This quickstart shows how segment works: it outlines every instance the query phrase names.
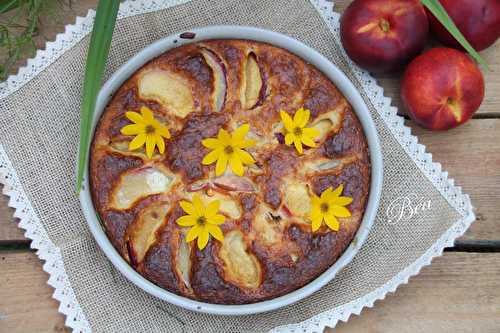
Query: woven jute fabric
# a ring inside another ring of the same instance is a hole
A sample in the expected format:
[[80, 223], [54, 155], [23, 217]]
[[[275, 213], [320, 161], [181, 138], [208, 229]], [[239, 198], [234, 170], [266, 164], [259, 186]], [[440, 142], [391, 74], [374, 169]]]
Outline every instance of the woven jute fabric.
[[[106, 71], [106, 78], [143, 47], [167, 35], [195, 27], [220, 24], [229, 24], [257, 26], [280, 32], [300, 40], [323, 54], [347, 74], [360, 91], [368, 106], [377, 127], [382, 148], [384, 164], [384, 181], [382, 198], [375, 223], [367, 241], [351, 263], [329, 284], [308, 298], [280, 310], [257, 315], [234, 317], [215, 316], [190, 312], [150, 296], [126, 280], [111, 264], [97, 246], [86, 224], [74, 189], [75, 170], [79, 133], [79, 118], [83, 77], [89, 36], [84, 38], [21, 88], [0, 101], [0, 142], [9, 158], [37, 215], [51, 240], [60, 250], [71, 287], [93, 332], [265, 332], [277, 326], [300, 322], [322, 312], [354, 301], [378, 289], [420, 257], [463, 215], [450, 204], [406, 151], [377, 111], [345, 57], [337, 40], [313, 5], [305, 0], [237, 0], [223, 1], [195, 0], [174, 7], [120, 19], [117, 23]], [[392, 212], [391, 203], [409, 197], [422, 209], [417, 209], [404, 219], [391, 220], [387, 215]]]

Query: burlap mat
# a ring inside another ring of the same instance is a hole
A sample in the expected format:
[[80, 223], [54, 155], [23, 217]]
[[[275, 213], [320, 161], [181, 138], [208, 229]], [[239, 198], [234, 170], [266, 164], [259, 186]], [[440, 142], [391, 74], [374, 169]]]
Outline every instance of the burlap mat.
[[264, 332], [281, 325], [276, 331], [295, 330], [310, 332], [321, 331], [325, 325], [334, 326], [339, 319], [346, 320], [351, 313], [357, 313], [407, 280], [466, 229], [474, 218], [468, 197], [462, 194], [416, 142], [372, 78], [368, 74], [358, 70], [346, 57], [339, 43], [338, 32], [338, 16], [332, 13], [332, 4], [321, 0], [272, 0], [220, 1], [196, 0], [169, 8], [173, 4], [184, 1], [136, 1], [122, 5], [107, 66], [107, 76], [143, 47], [164, 36], [195, 27], [219, 24], [233, 24], [258, 26], [281, 32], [300, 40], [319, 51], [344, 71], [358, 88], [369, 107], [379, 132], [385, 164], [383, 193], [377, 219], [366, 243], [350, 265], [325, 287], [307, 299], [277, 311], [252, 316], [230, 317], [205, 315], [187, 311], [151, 297], [127, 281], [113, 267], [96, 245], [84, 220], [74, 188], [76, 151], [78, 146], [79, 114], [85, 59], [93, 14], [71, 27], [15, 77], [0, 86], [0, 181], [6, 185], [5, 192], [12, 197], [11, 205], [17, 208], [17, 215], [41, 258], [47, 261], [44, 267], [52, 276], [49, 283], [57, 288], [54, 296], [61, 301], [60, 311], [68, 315], [66, 323], [77, 331], [114, 332]]

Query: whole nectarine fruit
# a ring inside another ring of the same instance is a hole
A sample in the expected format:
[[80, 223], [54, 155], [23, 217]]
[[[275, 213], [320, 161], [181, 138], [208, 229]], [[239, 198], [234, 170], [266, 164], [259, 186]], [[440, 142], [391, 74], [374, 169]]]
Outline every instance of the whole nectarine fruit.
[[484, 97], [484, 78], [479, 68], [466, 54], [451, 48], [433, 48], [414, 59], [408, 66], [403, 77], [401, 91], [401, 97], [408, 114], [415, 122], [424, 127], [433, 130], [446, 130], [457, 126], [467, 121], [479, 107]]
[[351, 3], [342, 16], [340, 24], [340, 31], [342, 44], [350, 58], [360, 66], [374, 73], [393, 71], [401, 68], [418, 54], [424, 47], [428, 33], [428, 20], [424, 9], [419, 0], [356, 0]]
[[[441, 3], [464, 36], [477, 51], [483, 50], [493, 44], [500, 36], [500, 0], [440, 0]], [[436, 37], [440, 41], [445, 45], [462, 49], [461, 45], [455, 39], [433, 15], [429, 11], [428, 15], [432, 32]]]

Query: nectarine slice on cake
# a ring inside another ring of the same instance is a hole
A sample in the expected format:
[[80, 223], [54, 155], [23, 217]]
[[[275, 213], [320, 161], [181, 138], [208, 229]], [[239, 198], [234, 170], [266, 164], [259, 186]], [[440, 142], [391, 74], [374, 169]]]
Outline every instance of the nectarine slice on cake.
[[159, 103], [169, 110], [173, 114], [183, 119], [186, 115], [194, 110], [194, 103], [191, 88], [184, 78], [181, 76], [162, 69], [153, 69], [140, 74], [138, 81], [138, 91], [141, 98], [153, 100]]
[[213, 75], [214, 87], [212, 95], [212, 106], [214, 111], [218, 112], [222, 110], [224, 106], [227, 92], [227, 83], [226, 72], [224, 64], [218, 55], [212, 51], [208, 49], [203, 49], [202, 53], [208, 65], [211, 67]]
[[157, 202], [146, 208], [141, 212], [139, 217], [130, 228], [129, 237], [130, 244], [129, 249], [133, 250], [134, 261], [137, 263], [141, 262], [150, 246], [156, 241], [156, 232], [163, 223], [166, 215], [169, 211], [170, 205], [167, 203]]
[[234, 230], [226, 234], [219, 252], [220, 257], [224, 263], [224, 267], [225, 279], [235, 283], [238, 285], [251, 289], [258, 288], [260, 284], [261, 274], [261, 270], [260, 265], [257, 259], [254, 255], [247, 252], [247, 246], [245, 243], [242, 233], [239, 231]]
[[241, 98], [242, 106], [246, 109], [251, 109], [257, 105], [261, 96], [261, 90], [263, 86], [263, 82], [260, 70], [255, 54], [250, 53], [247, 57], [244, 67], [244, 77], [242, 83], [242, 89]]
[[118, 209], [127, 209], [136, 201], [141, 198], [154, 194], [162, 193], [168, 190], [172, 184], [174, 177], [161, 170], [151, 167], [130, 171], [122, 175], [120, 180], [114, 190], [111, 197], [112, 197], [111, 207]]

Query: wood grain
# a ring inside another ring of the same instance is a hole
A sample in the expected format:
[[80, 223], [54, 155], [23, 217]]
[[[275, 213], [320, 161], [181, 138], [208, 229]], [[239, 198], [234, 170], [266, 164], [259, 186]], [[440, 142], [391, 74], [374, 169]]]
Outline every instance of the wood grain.
[[[500, 273], [500, 253], [481, 254], [475, 253], [448, 253], [436, 259], [431, 266], [425, 267], [419, 275], [411, 279], [409, 284], [401, 286], [396, 294], [388, 296], [386, 300], [377, 302], [375, 308], [363, 310], [361, 317], [353, 316], [347, 324], [341, 322], [335, 330], [336, 333], [350, 332], [413, 332], [498, 332], [500, 325], [500, 289], [497, 284]], [[51, 298], [52, 289], [44, 283], [48, 277], [42, 270], [42, 265], [33, 252], [6, 251], [0, 254], [0, 311], [0, 331], [12, 333], [23, 332], [65, 332], [63, 316], [57, 313], [58, 303]]]
[[54, 290], [46, 283], [48, 276], [42, 269], [42, 263], [33, 252], [5, 251], [1, 251], [0, 257], [0, 332], [7, 332], [11, 333], [24, 332], [69, 332], [64, 323], [64, 316], [57, 311], [59, 303], [51, 297]]
[[2, 194], [2, 187], [4, 186], [0, 185], [0, 243], [7, 241], [12, 241], [25, 242], [27, 241], [23, 234], [23, 230], [17, 227], [18, 220], [13, 217], [14, 212], [13, 208], [8, 207], [8, 197]]
[[500, 253], [483, 254], [471, 253], [446, 253], [443, 257], [437, 258], [433, 261], [432, 265], [424, 268], [419, 275], [411, 279], [409, 284], [398, 287], [397, 294], [392, 294], [382, 301], [376, 302], [375, 307], [363, 310], [361, 317], [353, 316], [348, 323], [340, 323], [335, 330], [326, 330], [330, 333], [367, 332], [373, 333], [378, 332], [419, 333], [434, 332], [468, 332], [495, 333], [500, 331], [500, 289], [498, 285], [500, 274]]
[[450, 177], [455, 179], [455, 183], [463, 188], [463, 192], [470, 194], [473, 205], [476, 209], [477, 220], [466, 233], [462, 239], [473, 240], [477, 239], [492, 240], [500, 240], [500, 119], [474, 119], [458, 128], [444, 132], [433, 132], [413, 126], [413, 132], [433, 155], [433, 160], [441, 163], [444, 170], [448, 171]]

